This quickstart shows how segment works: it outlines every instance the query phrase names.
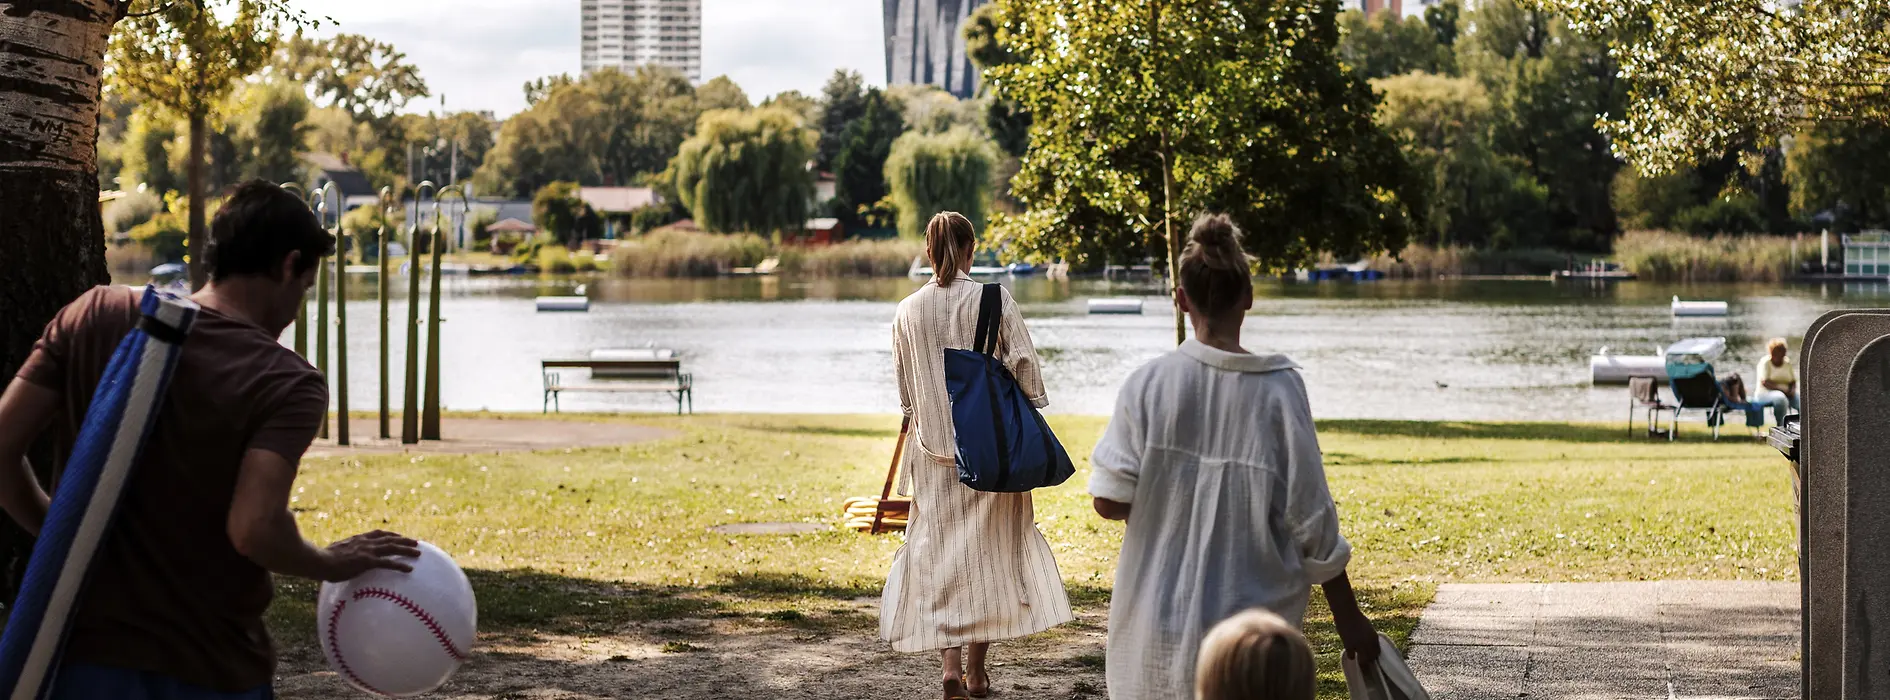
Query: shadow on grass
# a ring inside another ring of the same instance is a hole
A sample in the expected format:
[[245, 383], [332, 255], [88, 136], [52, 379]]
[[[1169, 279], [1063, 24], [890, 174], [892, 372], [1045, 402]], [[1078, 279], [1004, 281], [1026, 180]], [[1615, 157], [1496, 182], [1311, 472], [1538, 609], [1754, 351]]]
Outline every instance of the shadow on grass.
[[[635, 661], [622, 657], [582, 661], [529, 651], [487, 652], [489, 657], [527, 665], [474, 682], [484, 692], [512, 693], [580, 685], [580, 678], [602, 678], [618, 689], [651, 683], [652, 670], [680, 665], [689, 676], [727, 691], [721, 698], [767, 693], [773, 682], [763, 671], [781, 659], [754, 659], [748, 664], [721, 663], [717, 654], [698, 654], [724, 646], [729, 635], [772, 628], [787, 632], [796, 644], [828, 639], [873, 640], [878, 622], [870, 606], [881, 593], [876, 582], [852, 583], [794, 574], [726, 572], [702, 586], [656, 586], [594, 580], [524, 569], [502, 571], [473, 569], [466, 571], [478, 598], [481, 635], [527, 646], [547, 642], [545, 635], [640, 638], [661, 645], [661, 657]], [[1057, 697], [1100, 695], [1105, 662], [1096, 625], [1071, 623], [1037, 642], [1055, 649], [1030, 662], [1039, 674], [1055, 680]], [[282, 579], [269, 614], [270, 628], [292, 665], [320, 668], [320, 652], [314, 647], [316, 584]], [[1356, 589], [1378, 628], [1401, 646], [1406, 645], [1434, 588], [1360, 585]], [[1321, 698], [1333, 700], [1346, 697], [1338, 662], [1339, 640], [1319, 595], [1314, 595], [1305, 630], [1319, 653]], [[1067, 583], [1072, 607], [1091, 616], [1108, 610], [1111, 591], [1107, 586]], [[632, 624], [737, 618], [742, 626], [732, 631], [683, 624], [636, 627]], [[847, 667], [857, 669], [881, 663], [904, 668], [905, 658], [884, 649]], [[930, 686], [923, 672], [936, 666], [912, 665], [913, 687]], [[851, 682], [853, 671], [830, 670], [826, 678]]]
[[[1318, 422], [1318, 428], [1322, 433], [1345, 434], [1369, 437], [1396, 437], [1420, 439], [1495, 439], [1549, 441], [1587, 443], [1615, 443], [1646, 442], [1643, 438], [1628, 436], [1624, 427], [1552, 423], [1499, 423], [1431, 422], [1378, 420], [1323, 420]], [[1689, 436], [1682, 434], [1681, 441], [1690, 441]], [[1702, 437], [1710, 438], [1710, 433], [1702, 433]]]

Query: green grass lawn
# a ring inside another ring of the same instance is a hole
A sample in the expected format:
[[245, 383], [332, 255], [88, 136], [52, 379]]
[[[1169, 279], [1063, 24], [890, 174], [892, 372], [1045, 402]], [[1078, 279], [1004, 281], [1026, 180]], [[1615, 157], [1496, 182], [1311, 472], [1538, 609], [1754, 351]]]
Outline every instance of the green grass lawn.
[[[871, 537], [843, 529], [801, 536], [722, 536], [706, 529], [722, 523], [769, 521], [839, 523], [841, 503], [848, 496], [878, 494], [898, 427], [897, 417], [720, 416], [603, 418], [676, 429], [676, 438], [619, 448], [485, 456], [385, 456], [308, 460], [298, 481], [294, 507], [309, 537], [324, 542], [366, 529], [388, 528], [438, 544], [468, 570], [480, 597], [483, 632], [524, 642], [544, 634], [606, 635], [632, 621], [689, 618], [739, 619], [754, 625], [873, 636], [877, 622], [851, 601], [877, 596], [899, 537]], [[1370, 614], [1402, 644], [1439, 582], [1795, 578], [1789, 475], [1779, 454], [1749, 439], [1668, 443], [1629, 439], [1618, 426], [1331, 421], [1320, 424], [1329, 480], [1355, 553], [1350, 571]], [[1051, 422], [1078, 461], [1078, 475], [1062, 487], [1037, 493], [1037, 517], [1079, 609], [1106, 609], [1122, 528], [1093, 516], [1085, 489], [1088, 453], [1104, 426], [1101, 418], [1056, 417]], [[313, 585], [285, 581], [271, 620], [286, 645], [312, 637]], [[1330, 620], [1316, 598], [1307, 626], [1322, 657], [1322, 696], [1343, 696]], [[1074, 631], [1102, 631], [1081, 622]]]

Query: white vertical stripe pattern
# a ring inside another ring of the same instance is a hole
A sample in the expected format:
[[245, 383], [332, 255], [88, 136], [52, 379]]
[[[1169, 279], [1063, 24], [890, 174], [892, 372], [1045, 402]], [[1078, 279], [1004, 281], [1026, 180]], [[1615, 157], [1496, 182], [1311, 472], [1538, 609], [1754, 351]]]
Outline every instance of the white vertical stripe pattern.
[[[895, 358], [902, 408], [917, 424], [903, 454], [900, 493], [914, 496], [905, 545], [896, 553], [882, 598], [881, 634], [898, 652], [915, 652], [1023, 637], [1074, 619], [1050, 546], [1036, 527], [1030, 493], [989, 493], [972, 490], [957, 481], [950, 398], [945, 387], [943, 352], [946, 348], [968, 349], [974, 344], [981, 287], [966, 276], [944, 288], [930, 282], [900, 304], [894, 326]], [[1040, 407], [1047, 403], [1038, 359], [1015, 301], [1004, 291], [999, 353], [1025, 393]]]

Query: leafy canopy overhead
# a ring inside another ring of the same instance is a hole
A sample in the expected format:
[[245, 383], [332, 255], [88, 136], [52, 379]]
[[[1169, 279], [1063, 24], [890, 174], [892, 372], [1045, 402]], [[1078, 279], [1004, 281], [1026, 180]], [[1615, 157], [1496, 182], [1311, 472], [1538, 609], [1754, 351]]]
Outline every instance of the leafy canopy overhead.
[[999, 99], [1013, 100], [1032, 116], [1028, 148], [1011, 192], [1027, 209], [1021, 216], [998, 219], [1002, 236], [1045, 257], [1059, 256], [1079, 265], [1134, 259], [1168, 248], [1171, 259], [1178, 246], [1160, 244], [1171, 222], [1178, 238], [1189, 221], [1204, 211], [1227, 211], [1247, 231], [1246, 246], [1266, 266], [1281, 267], [1326, 251], [1346, 257], [1401, 248], [1413, 231], [1411, 198], [1423, 196], [1393, 139], [1373, 122], [1377, 101], [1365, 80], [1338, 61], [1337, 0], [1297, 0], [1269, 3], [1230, 3], [1207, 0], [1000, 0], [997, 18], [1008, 52], [1023, 61], [992, 65], [986, 75]]
[[1756, 155], [1808, 122], [1855, 121], [1890, 125], [1890, 0], [1807, 0], [1800, 2], [1757, 0], [1531, 0], [1568, 17], [1574, 30], [1608, 42], [1611, 55], [1630, 85], [1625, 115], [1600, 121], [1618, 154], [1653, 175], [1741, 148]]

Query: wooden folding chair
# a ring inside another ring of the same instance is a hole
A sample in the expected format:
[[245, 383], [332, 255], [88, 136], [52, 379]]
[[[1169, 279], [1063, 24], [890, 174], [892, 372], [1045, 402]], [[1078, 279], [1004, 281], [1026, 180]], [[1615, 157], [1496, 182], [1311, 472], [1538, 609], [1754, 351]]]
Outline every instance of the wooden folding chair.
[[902, 528], [884, 523], [887, 515], [905, 515], [909, 523], [911, 499], [902, 498], [896, 499], [892, 498], [893, 491], [905, 445], [908, 439], [912, 421], [911, 417], [907, 416], [903, 419], [900, 433], [880, 496], [876, 502], [875, 515], [871, 526], [867, 532], [876, 535], [894, 531]]

